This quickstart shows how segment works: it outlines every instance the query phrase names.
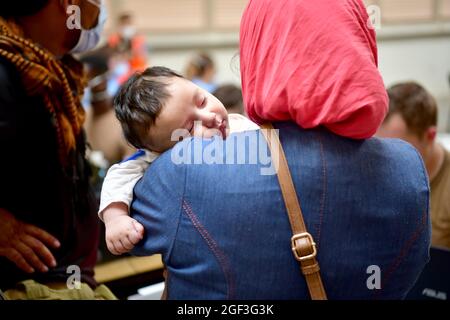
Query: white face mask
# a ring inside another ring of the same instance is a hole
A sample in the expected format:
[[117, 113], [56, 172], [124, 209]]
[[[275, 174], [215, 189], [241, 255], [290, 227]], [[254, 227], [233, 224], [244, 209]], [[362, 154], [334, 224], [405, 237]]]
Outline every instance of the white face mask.
[[132, 39], [136, 34], [137, 33], [135, 28], [132, 26], [127, 26], [122, 28], [121, 33], [122, 37], [128, 40]]
[[69, 52], [73, 54], [79, 53], [83, 53], [89, 51], [93, 49], [97, 46], [100, 41], [104, 26], [106, 22], [107, 17], [107, 13], [105, 5], [101, 4], [99, 7], [100, 11], [97, 24], [94, 28], [87, 30], [82, 27], [79, 40], [75, 47]]

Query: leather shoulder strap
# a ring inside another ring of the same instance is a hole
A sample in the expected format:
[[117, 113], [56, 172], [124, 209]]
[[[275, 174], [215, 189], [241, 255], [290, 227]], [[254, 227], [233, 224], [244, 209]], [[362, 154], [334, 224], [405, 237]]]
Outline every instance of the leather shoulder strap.
[[277, 154], [279, 162], [277, 175], [292, 229], [293, 235], [291, 240], [292, 250], [295, 258], [300, 264], [302, 273], [305, 277], [312, 300], [326, 300], [327, 298], [320, 274], [320, 270], [318, 262], [316, 258], [317, 252], [316, 245], [311, 234], [307, 232], [303, 217], [302, 211], [299, 203], [286, 158], [278, 136], [274, 130], [273, 124], [264, 124], [261, 130], [266, 139], [272, 155]]

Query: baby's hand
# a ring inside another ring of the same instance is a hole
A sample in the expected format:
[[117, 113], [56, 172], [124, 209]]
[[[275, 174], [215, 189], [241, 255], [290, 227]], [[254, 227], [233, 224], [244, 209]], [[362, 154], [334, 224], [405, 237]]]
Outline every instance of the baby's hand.
[[144, 236], [144, 227], [134, 219], [129, 216], [127, 206], [121, 203], [119, 204], [113, 204], [104, 210], [103, 216], [105, 224], [106, 234], [106, 240], [107, 246], [110, 252], [115, 255], [120, 255], [131, 251], [134, 247]]

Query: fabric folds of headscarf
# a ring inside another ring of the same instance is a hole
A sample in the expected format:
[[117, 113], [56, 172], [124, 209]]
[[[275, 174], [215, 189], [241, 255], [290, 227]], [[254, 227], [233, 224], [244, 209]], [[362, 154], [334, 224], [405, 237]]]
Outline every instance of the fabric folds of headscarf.
[[355, 139], [363, 139], [373, 136], [381, 124], [388, 109], [388, 98], [382, 78], [377, 68], [378, 63], [375, 31], [370, 26], [368, 14], [361, 0], [250, 0], [242, 18], [240, 38], [240, 53], [242, 81], [244, 101], [248, 115], [254, 121], [258, 123], [292, 120], [305, 129], [324, 126], [336, 134]]
[[80, 97], [83, 93], [83, 70], [81, 64], [70, 56], [66, 56], [62, 60], [58, 60], [54, 56], [31, 41], [24, 38], [20, 29], [11, 19], [7, 21], [0, 17], [0, 57], [11, 63], [17, 70], [27, 95], [31, 97], [41, 97], [44, 104], [52, 119], [57, 136], [60, 160], [63, 165], [68, 165], [70, 153], [77, 147], [77, 141], [81, 136], [85, 113], [80, 101]]

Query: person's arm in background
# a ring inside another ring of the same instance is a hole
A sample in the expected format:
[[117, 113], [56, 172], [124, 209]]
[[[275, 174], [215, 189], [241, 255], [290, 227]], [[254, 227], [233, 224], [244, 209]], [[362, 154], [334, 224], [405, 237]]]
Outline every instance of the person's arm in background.
[[[11, 261], [19, 268], [25, 272], [32, 273], [38, 270], [44, 272], [48, 271], [48, 268], [56, 266], [56, 261], [52, 254], [48, 248], [57, 248], [61, 245], [58, 240], [45, 231], [32, 225], [22, 222], [15, 218], [14, 212], [9, 212], [6, 207], [7, 205], [3, 200], [4, 194], [0, 196], [0, 256], [4, 257]], [[2, 150], [2, 157], [7, 157], [10, 142], [14, 137], [18, 129], [18, 125], [19, 119], [16, 112], [18, 107], [17, 99], [17, 90], [14, 86], [15, 84], [8, 71], [0, 61], [0, 150]], [[5, 177], [4, 170], [12, 170], [8, 167], [0, 166], [0, 171], [1, 183], [7, 188], [8, 181]]]

